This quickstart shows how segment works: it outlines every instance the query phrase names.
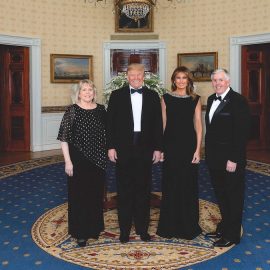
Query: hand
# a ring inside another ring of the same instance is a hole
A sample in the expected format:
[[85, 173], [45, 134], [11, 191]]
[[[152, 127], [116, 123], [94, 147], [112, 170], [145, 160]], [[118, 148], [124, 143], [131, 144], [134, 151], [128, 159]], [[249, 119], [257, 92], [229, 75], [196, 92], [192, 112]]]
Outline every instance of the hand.
[[199, 152], [196, 151], [193, 156], [192, 163], [197, 164], [201, 163], [200, 162], [200, 156]]
[[153, 164], [154, 164], [160, 161], [161, 157], [161, 152], [159, 151], [154, 151], [153, 154], [153, 159], [152, 157]]
[[67, 161], [66, 163], [65, 161], [65, 172], [67, 175], [71, 177], [72, 175], [73, 177], [73, 165], [71, 161]]
[[238, 164], [233, 162], [229, 160], [228, 159], [226, 166], [226, 170], [229, 172], [235, 172], [237, 165]]
[[117, 159], [117, 153], [115, 149], [109, 149], [108, 152], [108, 156], [110, 160], [111, 161], [115, 163]]
[[164, 152], [161, 153], [160, 162], [162, 162], [164, 161]]

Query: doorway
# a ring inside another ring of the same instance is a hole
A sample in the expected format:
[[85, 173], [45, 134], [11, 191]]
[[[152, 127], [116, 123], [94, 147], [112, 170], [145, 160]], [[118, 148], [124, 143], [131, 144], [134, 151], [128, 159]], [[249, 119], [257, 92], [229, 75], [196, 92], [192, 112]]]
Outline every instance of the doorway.
[[0, 143], [0, 151], [30, 151], [30, 112], [29, 89], [29, 48], [27, 47], [16, 46], [0, 45], [0, 134], [1, 138]]
[[242, 86], [242, 94], [247, 98], [251, 113], [251, 129], [250, 138], [248, 146], [248, 150], [270, 150], [270, 76], [270, 43], [263, 43], [265, 44], [246, 45], [242, 46], [242, 72], [241, 76]]
[[[270, 43], [270, 33], [259, 34], [242, 36], [235, 36], [230, 38], [230, 64], [231, 84], [232, 88], [236, 91], [242, 93], [241, 88], [242, 90], [242, 47], [248, 45], [258, 45], [263, 44]], [[258, 160], [268, 163], [270, 159], [270, 150], [268, 149], [263, 150], [259, 150], [259, 148], [251, 150], [249, 145], [247, 153], [247, 158], [253, 160]]]
[[[127, 66], [130, 61], [143, 63], [148, 70], [154, 73], [158, 74], [162, 82], [166, 85], [166, 46], [164, 42], [158, 41], [140, 41], [134, 40], [132, 41], [112, 41], [104, 43], [104, 86], [103, 84], [105, 90], [107, 84], [108, 84], [113, 76], [119, 72], [126, 69]], [[121, 59], [121, 62], [117, 62], [113, 57], [115, 55], [119, 59]], [[118, 63], [114, 68], [112, 61]], [[119, 57], [119, 51], [120, 53], [125, 52]], [[128, 56], [124, 54], [127, 52]]]
[[42, 129], [41, 106], [41, 40], [38, 38], [33, 38], [18, 36], [13, 36], [0, 34], [0, 45], [20, 46], [29, 48], [29, 60], [30, 64], [29, 81], [30, 107], [30, 151], [37, 151], [48, 150], [44, 148], [42, 138]]

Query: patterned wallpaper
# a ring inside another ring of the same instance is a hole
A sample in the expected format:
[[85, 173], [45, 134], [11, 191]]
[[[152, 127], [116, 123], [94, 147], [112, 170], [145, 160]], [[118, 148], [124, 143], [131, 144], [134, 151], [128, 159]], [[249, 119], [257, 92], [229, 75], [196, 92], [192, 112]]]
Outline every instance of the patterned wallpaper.
[[[111, 5], [107, 8], [97, 7], [82, 0], [11, 0], [7, 1], [0, 1], [0, 34], [41, 38], [42, 54], [42, 106], [63, 106], [70, 103], [70, 84], [50, 84], [50, 54], [90, 54], [94, 56], [94, 80], [99, 92], [99, 101], [102, 101], [103, 69], [103, 41], [110, 41], [110, 36], [115, 33], [114, 28], [114, 16]], [[165, 41], [167, 46], [168, 83], [171, 74], [177, 63], [177, 53], [218, 51], [219, 67], [229, 68], [229, 37], [234, 36], [270, 32], [270, 0], [264, 0], [257, 1], [251, 0], [229, 0], [225, 1], [209, 0], [184, 0], [172, 8], [155, 8], [154, 13], [154, 34], [158, 35], [160, 40]], [[197, 83], [199, 93], [203, 98], [205, 104], [206, 97], [212, 92], [210, 82]]]

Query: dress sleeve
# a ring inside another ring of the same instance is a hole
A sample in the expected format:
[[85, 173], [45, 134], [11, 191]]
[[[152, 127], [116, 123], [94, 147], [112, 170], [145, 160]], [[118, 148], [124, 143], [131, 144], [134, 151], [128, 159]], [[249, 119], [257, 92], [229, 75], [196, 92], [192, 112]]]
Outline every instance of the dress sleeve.
[[63, 142], [68, 142], [68, 143], [72, 142], [72, 135], [73, 123], [75, 115], [75, 111], [73, 106], [69, 106], [66, 111], [61, 122], [59, 130], [57, 139]]

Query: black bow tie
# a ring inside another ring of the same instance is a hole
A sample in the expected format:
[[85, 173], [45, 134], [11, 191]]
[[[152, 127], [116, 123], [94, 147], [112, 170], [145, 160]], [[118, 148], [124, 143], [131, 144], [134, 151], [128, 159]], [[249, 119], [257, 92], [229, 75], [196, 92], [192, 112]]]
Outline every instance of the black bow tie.
[[220, 96], [217, 97], [217, 96], [213, 99], [216, 101], [217, 100], [222, 101], [222, 97]]
[[142, 88], [138, 89], [131, 88], [131, 94], [137, 93], [142, 94]]

